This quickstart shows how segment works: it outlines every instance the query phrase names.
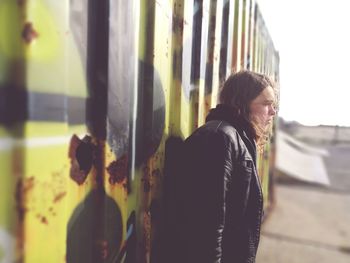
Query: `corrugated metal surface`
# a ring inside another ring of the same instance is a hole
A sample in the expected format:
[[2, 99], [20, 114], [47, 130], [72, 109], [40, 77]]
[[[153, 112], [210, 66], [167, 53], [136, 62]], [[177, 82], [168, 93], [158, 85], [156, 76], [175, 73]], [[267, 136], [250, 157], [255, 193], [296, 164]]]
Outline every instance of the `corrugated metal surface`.
[[[173, 137], [185, 138], [197, 127], [203, 123], [208, 110], [216, 104], [220, 82], [233, 70], [248, 68], [268, 74], [278, 80], [278, 58], [255, 1], [249, 0], [195, 0], [191, 1], [175, 0], [108, 1], [1, 0], [0, 5], [0, 161], [1, 182], [0, 217], [0, 262], [148, 262], [156, 260], [159, 227], [161, 220], [166, 142]], [[265, 193], [268, 188], [268, 152], [260, 158], [260, 166]]]

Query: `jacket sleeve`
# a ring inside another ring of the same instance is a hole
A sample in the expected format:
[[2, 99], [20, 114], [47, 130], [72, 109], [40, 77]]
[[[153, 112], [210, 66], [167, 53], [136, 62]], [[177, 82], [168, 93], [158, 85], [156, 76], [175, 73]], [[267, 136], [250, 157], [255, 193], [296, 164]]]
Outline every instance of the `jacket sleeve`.
[[223, 232], [225, 224], [226, 204], [226, 197], [231, 179], [232, 168], [231, 145], [225, 135], [215, 133], [200, 138], [191, 142], [187, 152], [188, 170], [189, 173], [186, 182], [188, 185], [186, 210], [188, 227], [187, 232], [188, 236], [186, 239], [188, 244], [187, 247], [188, 262], [214, 263], [215, 262], [219, 263], [222, 259], [222, 248]]

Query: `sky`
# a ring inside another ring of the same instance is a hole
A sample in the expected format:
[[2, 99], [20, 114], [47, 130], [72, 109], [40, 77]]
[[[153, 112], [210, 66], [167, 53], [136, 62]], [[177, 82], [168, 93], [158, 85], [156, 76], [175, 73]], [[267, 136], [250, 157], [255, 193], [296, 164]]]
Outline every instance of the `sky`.
[[297, 121], [305, 125], [331, 125], [350, 126], [350, 0], [257, 0], [259, 6], [274, 44], [280, 55], [280, 107], [279, 116], [289, 121]]

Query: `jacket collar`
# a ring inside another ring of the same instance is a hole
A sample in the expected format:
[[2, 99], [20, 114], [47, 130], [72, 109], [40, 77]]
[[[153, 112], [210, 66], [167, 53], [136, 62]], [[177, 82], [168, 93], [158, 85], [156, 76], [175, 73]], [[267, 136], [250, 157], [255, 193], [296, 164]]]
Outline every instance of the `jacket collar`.
[[211, 109], [207, 117], [206, 118], [206, 122], [213, 120], [222, 120], [227, 122], [231, 125], [237, 130], [245, 144], [254, 161], [256, 161], [256, 146], [254, 138], [256, 137], [255, 131], [250, 122], [238, 114], [237, 110], [227, 105], [222, 104], [218, 104], [215, 108]]

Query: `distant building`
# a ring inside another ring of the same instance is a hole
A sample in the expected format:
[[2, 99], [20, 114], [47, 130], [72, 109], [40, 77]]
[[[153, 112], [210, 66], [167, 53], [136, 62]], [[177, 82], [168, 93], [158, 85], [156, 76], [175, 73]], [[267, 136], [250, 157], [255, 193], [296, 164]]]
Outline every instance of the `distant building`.
[[325, 143], [328, 144], [346, 144], [350, 143], [350, 127], [338, 126], [323, 125], [313, 126], [306, 126], [299, 123], [295, 121], [288, 122], [279, 117], [278, 124], [278, 128], [283, 131], [291, 135], [295, 138], [304, 142], [315, 144]]

